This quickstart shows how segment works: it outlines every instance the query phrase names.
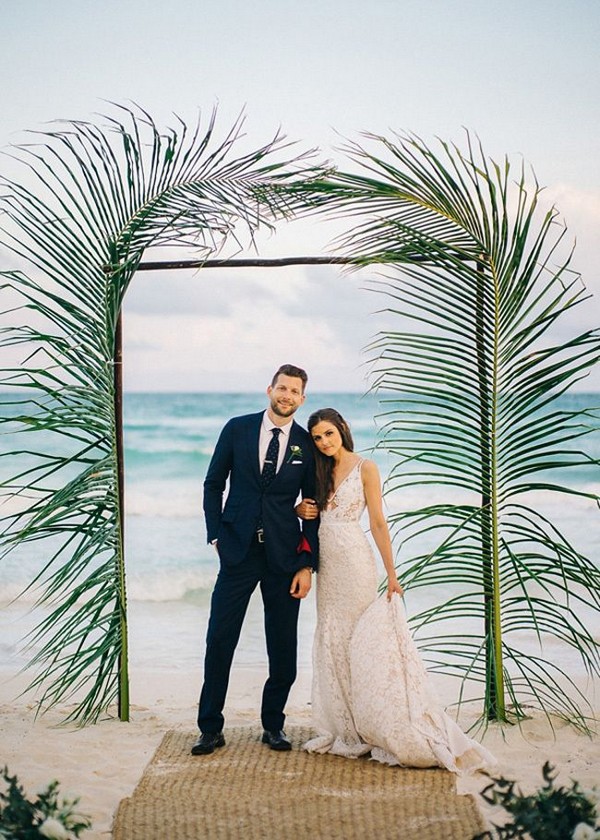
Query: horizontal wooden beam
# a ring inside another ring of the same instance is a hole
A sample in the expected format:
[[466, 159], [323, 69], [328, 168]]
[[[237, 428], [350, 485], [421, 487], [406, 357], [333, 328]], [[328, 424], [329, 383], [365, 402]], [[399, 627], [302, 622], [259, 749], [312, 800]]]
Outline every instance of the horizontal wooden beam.
[[[376, 256], [372, 258], [364, 257], [323, 256], [319, 257], [304, 256], [275, 258], [243, 258], [191, 260], [157, 261], [140, 262], [136, 271], [148, 271], [186, 269], [219, 268], [266, 268], [283, 267], [297, 265], [354, 265], [358, 266], [396, 264], [410, 264], [427, 262], [427, 258], [419, 254], [412, 254], [401, 258], [397, 256], [384, 259]], [[109, 274], [114, 270], [112, 266], [106, 265], [103, 270]], [[471, 257], [458, 257], [463, 260], [468, 261]]]
[[338, 265], [361, 264], [364, 260], [347, 257], [299, 257], [269, 258], [258, 258], [252, 259], [246, 258], [164, 261], [142, 262], [137, 266], [137, 271], [146, 271], [180, 269], [189, 268], [237, 268], [258, 267], [262, 268], [291, 266], [296, 265]]

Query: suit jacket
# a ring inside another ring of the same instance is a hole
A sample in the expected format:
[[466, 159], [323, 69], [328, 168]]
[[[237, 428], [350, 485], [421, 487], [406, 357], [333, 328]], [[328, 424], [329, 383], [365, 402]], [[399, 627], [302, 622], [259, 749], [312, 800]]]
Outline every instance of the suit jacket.
[[[294, 421], [290, 433], [282, 465], [270, 485], [264, 491], [261, 485], [259, 457], [259, 435], [264, 412], [233, 418], [227, 422], [220, 435], [204, 481], [204, 509], [208, 542], [218, 539], [218, 552], [222, 565], [236, 565], [244, 560], [260, 520], [264, 529], [266, 554], [269, 567], [283, 573], [292, 573], [307, 565], [318, 568], [318, 520], [300, 522], [293, 508], [299, 493], [304, 497], [314, 498], [315, 486], [315, 471], [313, 445], [309, 434]], [[311, 547], [310, 553], [298, 551], [303, 535]], [[223, 499], [228, 478], [229, 490], [223, 506]]]

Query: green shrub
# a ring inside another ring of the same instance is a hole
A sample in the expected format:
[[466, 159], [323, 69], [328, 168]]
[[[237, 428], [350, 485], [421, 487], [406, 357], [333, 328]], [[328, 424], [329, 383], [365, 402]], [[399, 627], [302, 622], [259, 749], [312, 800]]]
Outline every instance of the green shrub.
[[6, 766], [1, 774], [6, 788], [0, 791], [0, 839], [5, 840], [39, 840], [43, 837], [47, 840], [72, 840], [80, 837], [81, 833], [91, 826], [91, 820], [86, 816], [76, 813], [74, 809], [80, 798], [59, 797], [59, 781], [53, 781], [32, 800], [26, 797], [23, 787], [18, 782], [17, 776], [11, 776]]
[[542, 772], [545, 783], [536, 793], [526, 796], [516, 786], [516, 782], [502, 778], [492, 778], [492, 782], [480, 793], [488, 804], [500, 805], [512, 816], [512, 820], [502, 826], [494, 825], [494, 831], [478, 835], [472, 840], [494, 840], [492, 838], [526, 840], [600, 840], [600, 791], [595, 787], [589, 790], [582, 789], [577, 781], [572, 781], [569, 787], [554, 787], [556, 775], [552, 766], [547, 761], [543, 767]]

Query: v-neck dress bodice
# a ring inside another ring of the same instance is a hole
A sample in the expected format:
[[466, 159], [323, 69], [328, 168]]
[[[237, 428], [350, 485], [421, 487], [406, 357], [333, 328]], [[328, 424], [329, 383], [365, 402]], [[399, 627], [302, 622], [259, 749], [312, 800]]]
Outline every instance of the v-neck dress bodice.
[[338, 487], [329, 499], [327, 507], [321, 514], [321, 527], [338, 522], [346, 523], [359, 521], [365, 509], [365, 501], [363, 492], [361, 471], [363, 460], [359, 459], [340, 483]]

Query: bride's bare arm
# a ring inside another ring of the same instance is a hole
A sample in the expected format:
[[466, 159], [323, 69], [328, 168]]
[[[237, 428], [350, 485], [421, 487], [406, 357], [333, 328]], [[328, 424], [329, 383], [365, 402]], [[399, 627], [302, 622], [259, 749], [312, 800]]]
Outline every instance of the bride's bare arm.
[[382, 499], [381, 482], [378, 469], [375, 463], [366, 459], [361, 466], [361, 474], [369, 518], [370, 528], [373, 538], [381, 556], [387, 575], [387, 596], [389, 600], [394, 592], [403, 595], [403, 589], [397, 579], [396, 572], [393, 561], [393, 554], [391, 540], [387, 523], [383, 510]]

